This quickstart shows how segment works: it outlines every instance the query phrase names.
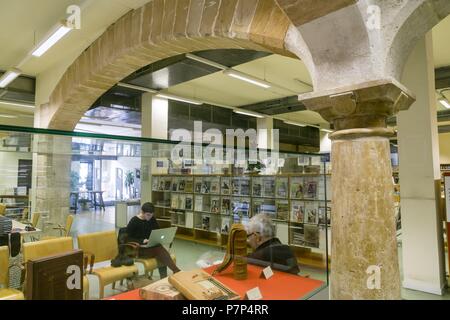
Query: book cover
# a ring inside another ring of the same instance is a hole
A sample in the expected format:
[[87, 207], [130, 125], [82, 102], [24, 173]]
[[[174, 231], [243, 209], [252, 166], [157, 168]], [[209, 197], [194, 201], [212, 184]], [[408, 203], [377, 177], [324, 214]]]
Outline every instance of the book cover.
[[231, 199], [229, 198], [222, 198], [221, 213], [225, 215], [230, 215], [231, 209]]
[[153, 177], [152, 180], [152, 190], [154, 191], [158, 191], [159, 183], [159, 178], [157, 177]]
[[296, 177], [291, 179], [291, 199], [303, 199], [304, 193], [304, 183], [303, 178], [299, 177]]
[[183, 192], [185, 191], [185, 187], [186, 183], [184, 179], [182, 180], [180, 180], [178, 187], [178, 191]]
[[202, 229], [208, 231], [210, 230], [210, 216], [204, 215], [202, 217]]
[[276, 206], [277, 213], [276, 215], [278, 220], [286, 220], [287, 222], [289, 215], [289, 205], [288, 200], [278, 200]]
[[258, 197], [262, 196], [262, 189], [261, 180], [257, 178], [254, 178], [253, 183], [253, 196], [258, 196]]
[[319, 230], [318, 226], [312, 225], [305, 225], [304, 228], [304, 238], [305, 246], [313, 247], [314, 248], [318, 248], [320, 247], [319, 238]]
[[165, 182], [164, 189], [166, 191], [170, 191], [171, 186], [171, 182], [170, 180], [166, 180]]
[[264, 196], [267, 197], [274, 197], [275, 195], [275, 182], [274, 178], [270, 177], [271, 178], [265, 178], [264, 181]]
[[173, 194], [171, 200], [171, 208], [174, 209], [178, 209], [179, 201], [179, 196], [175, 194]]
[[224, 195], [230, 195], [230, 179], [228, 178], [222, 178], [222, 182], [221, 193]]
[[217, 179], [213, 179], [211, 182], [211, 194], [219, 194], [220, 192], [220, 181], [217, 177]]
[[178, 182], [175, 178], [172, 183], [172, 190], [173, 192], [177, 192], [178, 190]]
[[159, 183], [159, 187], [158, 190], [160, 191], [164, 191], [165, 183], [165, 182], [162, 178]]
[[193, 193], [193, 181], [191, 180], [187, 180], [185, 186], [185, 192], [189, 193]]
[[211, 181], [205, 179], [202, 183], [201, 188], [201, 193], [205, 194], [209, 194], [211, 190]]
[[304, 221], [305, 212], [304, 203], [302, 202], [297, 201], [293, 201], [291, 207], [292, 205], [291, 214], [291, 221], [294, 222], [299, 223], [303, 223]]
[[195, 211], [199, 211], [199, 212], [203, 211], [203, 196], [196, 196], [195, 199]]
[[240, 183], [239, 179], [233, 179], [232, 182], [232, 191], [233, 195], [240, 195]]
[[228, 234], [230, 229], [230, 218], [228, 217], [223, 217], [221, 220], [221, 233], [226, 234]]
[[291, 228], [291, 240], [292, 244], [300, 246], [304, 246], [305, 244], [304, 228], [303, 227], [301, 228]]
[[201, 193], [202, 185], [202, 183], [203, 182], [199, 181], [195, 183], [195, 193]]
[[186, 196], [185, 207], [186, 210], [193, 210], [193, 200], [192, 196]]
[[243, 196], [250, 196], [250, 180], [248, 179], [242, 179], [240, 183], [240, 195]]
[[250, 199], [245, 198], [241, 198], [239, 199], [234, 199], [232, 203], [232, 206], [233, 214], [237, 215], [241, 217], [249, 217], [250, 213]]
[[313, 224], [318, 224], [318, 206], [317, 202], [314, 202], [309, 201], [305, 202], [305, 214], [304, 218], [306, 223]]
[[218, 197], [215, 197], [211, 199], [211, 212], [214, 213], [220, 213], [220, 201]]
[[276, 197], [281, 198], [287, 198], [288, 194], [288, 179], [286, 178], [278, 178], [276, 181]]
[[181, 195], [179, 196], [178, 209], [184, 210], [183, 209], [185, 208], [186, 204], [186, 197], [185, 195]]
[[305, 199], [317, 199], [317, 194], [318, 182], [316, 178], [309, 178], [305, 181], [304, 188], [304, 195], [303, 195]]

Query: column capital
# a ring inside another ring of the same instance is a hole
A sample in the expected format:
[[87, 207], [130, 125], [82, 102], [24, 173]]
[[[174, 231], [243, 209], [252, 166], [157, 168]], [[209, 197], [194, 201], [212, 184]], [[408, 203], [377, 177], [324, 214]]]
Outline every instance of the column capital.
[[[337, 131], [345, 131], [352, 135], [358, 134], [358, 129], [364, 128], [369, 130], [365, 130], [361, 135], [385, 135], [388, 130], [386, 122], [387, 118], [397, 113], [402, 110], [407, 110], [415, 100], [414, 94], [394, 79], [383, 79], [325, 91], [308, 93], [299, 96], [299, 100], [303, 102], [307, 109], [313, 111], [320, 113], [323, 118], [333, 124]], [[370, 134], [371, 128], [378, 128], [371, 134]], [[342, 136], [343, 132], [338, 136]]]

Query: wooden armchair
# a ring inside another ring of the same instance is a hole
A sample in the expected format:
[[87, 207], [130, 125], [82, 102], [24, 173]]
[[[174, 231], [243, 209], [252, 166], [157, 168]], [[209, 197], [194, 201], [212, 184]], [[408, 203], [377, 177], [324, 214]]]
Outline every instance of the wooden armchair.
[[0, 248], [0, 300], [24, 300], [24, 295], [21, 291], [13, 289], [8, 288], [9, 282], [9, 249], [6, 245]]

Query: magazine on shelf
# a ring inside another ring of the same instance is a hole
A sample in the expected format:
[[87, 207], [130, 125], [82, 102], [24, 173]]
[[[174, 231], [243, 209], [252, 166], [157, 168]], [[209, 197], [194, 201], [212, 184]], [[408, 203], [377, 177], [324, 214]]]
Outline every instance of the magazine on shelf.
[[276, 183], [276, 197], [279, 198], [287, 198], [288, 196], [288, 178], [277, 178]]
[[210, 230], [210, 220], [211, 220], [210, 216], [206, 215], [203, 215], [202, 218], [202, 229], [208, 231]]
[[330, 219], [331, 208], [321, 204], [319, 207], [319, 223], [320, 225], [324, 225], [326, 224], [330, 225], [331, 222]]
[[199, 212], [203, 211], [203, 196], [195, 196], [195, 211], [199, 211]]
[[295, 177], [291, 179], [291, 199], [303, 199], [304, 193], [304, 181], [302, 177]]
[[186, 195], [181, 195], [180, 194], [179, 199], [178, 209], [183, 209], [181, 210], [185, 209], [186, 203]]
[[293, 245], [303, 246], [305, 245], [305, 241], [304, 228], [302, 227], [300, 228], [291, 228], [291, 235], [292, 239], [291, 240]]
[[165, 183], [166, 182], [162, 179], [160, 179], [159, 185], [159, 189], [157, 190], [161, 191], [164, 191]]
[[172, 182], [172, 190], [173, 192], [177, 192], [178, 190], [178, 180], [176, 179], [175, 178]]
[[186, 183], [184, 179], [180, 180], [180, 181], [178, 185], [178, 191], [182, 192], [186, 191], [185, 190]]
[[274, 197], [275, 195], [275, 181], [274, 177], [267, 177], [263, 179], [264, 191], [264, 196], [267, 197]]
[[308, 178], [305, 180], [304, 189], [304, 196], [303, 194], [304, 199], [317, 199], [318, 179], [316, 178]]
[[261, 179], [259, 178], [254, 178], [253, 181], [253, 196], [258, 196], [258, 197], [262, 196], [262, 188]]
[[181, 226], [186, 226], [186, 217], [185, 213], [183, 213], [179, 212], [178, 215], [178, 225]]
[[300, 201], [292, 201], [291, 207], [292, 205], [291, 214], [291, 221], [293, 222], [300, 223], [304, 223], [305, 211], [304, 203]]
[[304, 225], [304, 245], [309, 247], [318, 248], [320, 247], [319, 238], [319, 227], [315, 225]]
[[233, 214], [237, 215], [241, 217], [249, 217], [250, 211], [250, 199], [244, 198], [235, 198], [234, 200], [233, 198], [232, 206]]
[[170, 180], [166, 180], [165, 182], [164, 189], [166, 191], [170, 191], [171, 187], [171, 182]]
[[220, 213], [220, 198], [218, 197], [213, 197], [211, 200], [211, 212], [214, 213]]
[[253, 212], [252, 210], [253, 215], [262, 214], [266, 214], [272, 217], [272, 218], [276, 218], [276, 211], [275, 200], [265, 199], [254, 199], [253, 202]]
[[179, 195], [175, 194], [172, 194], [171, 203], [171, 208], [174, 209], [178, 209], [179, 207]]
[[221, 189], [221, 193], [224, 195], [230, 195], [230, 179], [228, 178], [222, 178], [222, 182], [221, 185], [222, 185]]
[[240, 195], [240, 180], [238, 179], [233, 179], [232, 182], [232, 191], [233, 195]]
[[185, 208], [187, 210], [193, 210], [193, 197], [189, 195], [187, 197], [186, 195]]
[[316, 202], [306, 201], [305, 204], [305, 215], [304, 217], [305, 223], [314, 224], [318, 224], [318, 203]]
[[195, 193], [201, 193], [202, 186], [202, 182], [200, 181], [196, 181], [195, 186]]
[[240, 182], [240, 195], [243, 196], [250, 196], [250, 179], [242, 179]]
[[230, 230], [230, 218], [228, 217], [223, 217], [221, 220], [221, 233], [226, 234], [228, 234]]
[[152, 190], [154, 191], [158, 191], [159, 183], [159, 178], [157, 177], [153, 177], [152, 180]]
[[211, 181], [204, 179], [201, 186], [201, 193], [204, 194], [209, 194], [211, 191]]
[[231, 211], [231, 199], [229, 198], [222, 198], [221, 209], [221, 213], [225, 215], [230, 215]]
[[188, 193], [193, 193], [193, 180], [187, 180], [185, 186], [185, 192]]
[[286, 222], [289, 218], [289, 204], [288, 200], [278, 200], [276, 204], [277, 215], [277, 219], [282, 220], [286, 220]]
[[218, 178], [214, 178], [211, 182], [211, 194], [219, 194], [220, 192], [220, 179]]

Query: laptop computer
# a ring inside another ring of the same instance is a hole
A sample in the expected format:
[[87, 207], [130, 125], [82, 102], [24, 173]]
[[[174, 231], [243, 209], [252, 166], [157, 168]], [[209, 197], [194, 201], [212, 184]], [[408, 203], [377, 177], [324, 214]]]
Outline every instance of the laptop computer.
[[142, 246], [147, 248], [154, 247], [160, 245], [170, 245], [173, 241], [177, 231], [177, 227], [171, 227], [173, 228], [157, 229], [152, 231], [150, 235], [149, 242], [146, 244]]

